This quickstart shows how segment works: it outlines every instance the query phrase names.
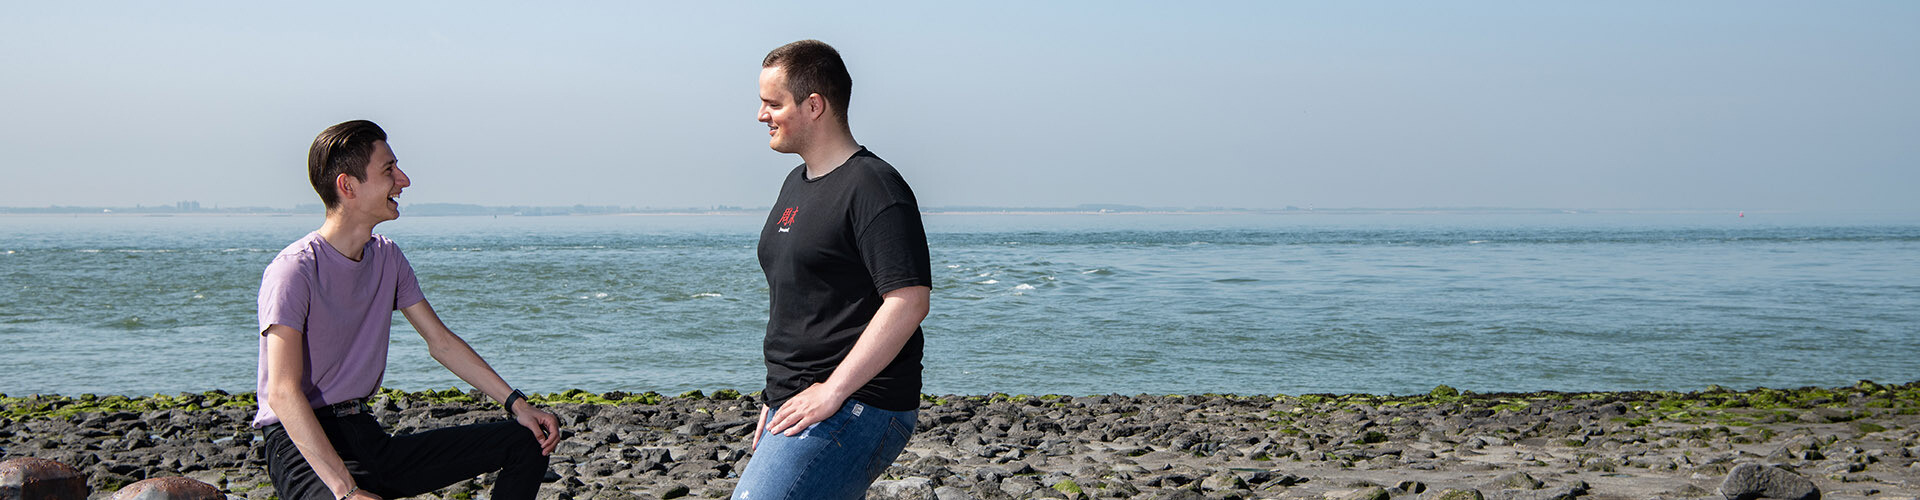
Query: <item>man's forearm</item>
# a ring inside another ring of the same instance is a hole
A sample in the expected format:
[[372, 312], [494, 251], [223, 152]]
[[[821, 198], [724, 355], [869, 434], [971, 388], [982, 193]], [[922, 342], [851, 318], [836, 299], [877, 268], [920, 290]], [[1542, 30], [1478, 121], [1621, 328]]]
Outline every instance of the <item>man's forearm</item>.
[[423, 300], [401, 311], [427, 343], [431, 357], [464, 381], [496, 400], [503, 402], [513, 390], [496, 371], [477, 354], [467, 342], [445, 326], [427, 301]]
[[500, 375], [463, 340], [455, 336], [445, 341], [447, 345], [431, 348], [432, 357], [459, 378], [497, 401], [504, 402], [513, 389]]

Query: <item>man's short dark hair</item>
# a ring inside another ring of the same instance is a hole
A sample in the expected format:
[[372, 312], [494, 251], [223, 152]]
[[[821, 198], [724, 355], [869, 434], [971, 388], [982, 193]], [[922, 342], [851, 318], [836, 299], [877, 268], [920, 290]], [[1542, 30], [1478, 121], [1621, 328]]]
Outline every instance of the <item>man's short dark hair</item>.
[[842, 126], [847, 125], [847, 109], [850, 98], [852, 82], [843, 60], [835, 49], [824, 42], [810, 39], [790, 43], [773, 50], [763, 60], [762, 68], [779, 67], [784, 71], [787, 89], [797, 102], [805, 100], [810, 94], [819, 94], [825, 98], [829, 107], [835, 111]]
[[365, 120], [353, 120], [328, 127], [317, 136], [310, 147], [308, 169], [311, 182], [327, 209], [331, 210], [339, 204], [338, 194], [335, 189], [334, 181], [342, 172], [362, 181], [366, 180], [366, 168], [373, 150], [373, 142], [387, 140], [385, 132], [375, 123]]

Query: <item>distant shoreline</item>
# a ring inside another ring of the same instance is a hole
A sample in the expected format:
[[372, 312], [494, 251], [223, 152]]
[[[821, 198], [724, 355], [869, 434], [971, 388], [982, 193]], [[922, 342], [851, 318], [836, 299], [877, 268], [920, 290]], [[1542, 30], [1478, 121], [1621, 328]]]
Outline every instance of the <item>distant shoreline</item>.
[[[1734, 216], [1802, 213], [1807, 211], [1767, 210], [1674, 209], [1670, 210], [1616, 209], [1442, 208], [1360, 208], [1314, 209], [1056, 209], [1047, 208], [928, 207], [921, 210], [922, 215], [1006, 215], [1021, 216], [1054, 215], [1121, 216], [1132, 215], [1256, 215], [1279, 216], [1340, 215], [1722, 215]], [[453, 211], [432, 207], [414, 207], [402, 206], [401, 217], [562, 217], [609, 216], [762, 216], [770, 207], [709, 210], [657, 210], [639, 209], [615, 211], [570, 211], [565, 207], [541, 207], [515, 211], [503, 206], [491, 211]], [[257, 209], [166, 211], [149, 208], [122, 208], [62, 207], [38, 208], [0, 207], [0, 217], [278, 217], [319, 216], [319, 211], [304, 211]]]

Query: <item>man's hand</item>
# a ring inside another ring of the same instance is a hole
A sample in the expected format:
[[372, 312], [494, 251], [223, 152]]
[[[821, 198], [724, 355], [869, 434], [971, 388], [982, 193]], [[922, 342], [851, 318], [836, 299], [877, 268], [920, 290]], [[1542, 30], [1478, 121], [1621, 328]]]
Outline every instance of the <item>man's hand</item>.
[[560, 436], [557, 430], [557, 418], [553, 415], [533, 406], [523, 399], [517, 399], [514, 404], [513, 413], [518, 423], [531, 430], [539, 443], [542, 451], [542, 456], [549, 456], [554, 450], [560, 440]]
[[791, 437], [799, 434], [812, 425], [823, 421], [836, 413], [847, 398], [847, 394], [837, 394], [822, 383], [816, 383], [786, 401], [780, 408], [769, 428], [771, 433], [783, 433]]
[[383, 498], [364, 489], [356, 489], [344, 500], [384, 500]]

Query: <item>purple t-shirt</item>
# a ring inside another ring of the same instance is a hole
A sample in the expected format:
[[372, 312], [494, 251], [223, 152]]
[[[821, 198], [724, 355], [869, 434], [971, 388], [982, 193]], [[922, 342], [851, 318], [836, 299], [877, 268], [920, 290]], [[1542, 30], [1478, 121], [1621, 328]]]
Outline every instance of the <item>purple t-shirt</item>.
[[364, 245], [360, 261], [349, 260], [315, 231], [286, 247], [265, 269], [258, 297], [259, 345], [257, 393], [259, 408], [252, 425], [257, 429], [280, 421], [269, 407], [268, 358], [265, 332], [270, 325], [285, 325], [303, 333], [307, 363], [303, 390], [309, 403], [315, 408], [371, 395], [381, 384], [386, 363], [393, 312], [425, 300], [408, 261], [393, 241], [376, 234]]

